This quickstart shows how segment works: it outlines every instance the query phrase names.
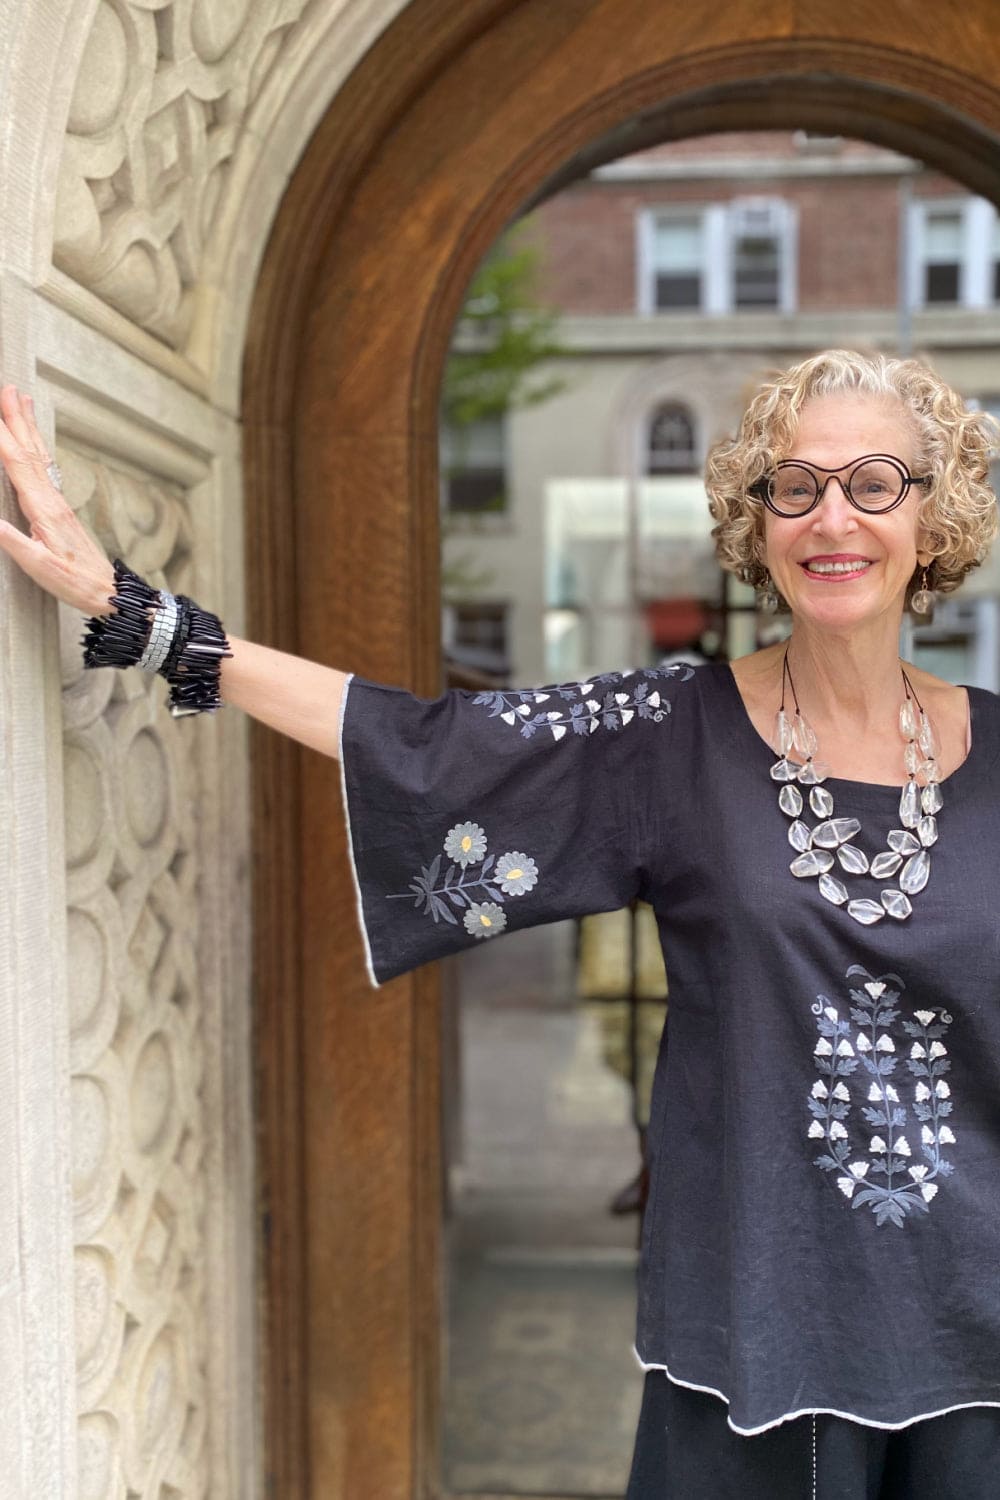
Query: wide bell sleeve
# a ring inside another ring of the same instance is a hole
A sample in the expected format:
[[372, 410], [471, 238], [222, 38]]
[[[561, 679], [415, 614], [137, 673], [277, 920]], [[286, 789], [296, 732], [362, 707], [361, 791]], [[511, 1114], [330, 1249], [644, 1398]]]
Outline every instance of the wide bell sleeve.
[[425, 962], [463, 950], [517, 928], [621, 908], [642, 892], [644, 860], [642, 809], [649, 797], [649, 776], [662, 774], [668, 749], [673, 698], [692, 670], [676, 666], [605, 674], [588, 682], [490, 691], [452, 689], [431, 700], [351, 674], [345, 684], [339, 730], [339, 764], [354, 886], [370, 981], [375, 987]]

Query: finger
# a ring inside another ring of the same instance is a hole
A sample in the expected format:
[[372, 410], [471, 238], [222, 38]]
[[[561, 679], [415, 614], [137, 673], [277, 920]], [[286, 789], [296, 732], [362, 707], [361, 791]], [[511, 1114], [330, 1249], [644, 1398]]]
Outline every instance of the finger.
[[24, 393], [19, 393], [20, 412], [24, 421], [29, 445], [34, 452], [41, 458], [47, 466], [50, 461], [48, 448], [38, 428], [34, 412], [34, 403], [32, 397]]
[[18, 444], [27, 449], [31, 449], [30, 436], [22, 411], [17, 387], [8, 384], [0, 388], [0, 412], [7, 427]]

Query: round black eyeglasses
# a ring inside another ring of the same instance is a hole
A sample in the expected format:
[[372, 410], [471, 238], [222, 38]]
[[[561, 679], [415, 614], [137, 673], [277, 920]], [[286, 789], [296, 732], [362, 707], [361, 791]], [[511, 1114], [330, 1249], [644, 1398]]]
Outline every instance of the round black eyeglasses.
[[930, 476], [912, 477], [904, 461], [890, 455], [871, 453], [835, 470], [798, 460], [783, 460], [777, 464], [774, 472], [749, 487], [749, 494], [762, 501], [775, 515], [792, 518], [808, 514], [820, 504], [830, 479], [837, 476], [850, 503], [861, 512], [882, 514], [891, 510], [901, 503], [911, 486], [926, 488], [933, 482]]

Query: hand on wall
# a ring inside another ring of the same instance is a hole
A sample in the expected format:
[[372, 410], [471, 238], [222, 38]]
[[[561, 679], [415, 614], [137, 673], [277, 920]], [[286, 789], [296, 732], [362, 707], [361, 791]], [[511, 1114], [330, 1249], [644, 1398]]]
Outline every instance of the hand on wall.
[[21, 510], [30, 524], [30, 536], [0, 519], [0, 547], [32, 579], [51, 594], [88, 615], [112, 613], [108, 600], [115, 592], [114, 570], [109, 559], [81, 524], [61, 493], [57, 468], [52, 463], [35, 420], [33, 399], [10, 384], [0, 389], [0, 460], [15, 490]]

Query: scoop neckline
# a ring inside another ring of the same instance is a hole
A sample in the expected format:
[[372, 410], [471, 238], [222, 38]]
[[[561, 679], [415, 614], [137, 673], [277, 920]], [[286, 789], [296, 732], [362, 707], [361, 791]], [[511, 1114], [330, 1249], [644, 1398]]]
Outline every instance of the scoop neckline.
[[[952, 805], [972, 787], [1000, 753], [1000, 744], [990, 754], [988, 729], [983, 710], [983, 700], [987, 695], [981, 690], [966, 684], [956, 684], [966, 690], [969, 706], [971, 743], [968, 753], [960, 765], [940, 783], [947, 805]], [[716, 663], [734, 702], [744, 739], [755, 748], [756, 756], [769, 769], [777, 757], [773, 748], [759, 732], [748, 711], [730, 662]], [[889, 806], [898, 800], [904, 784], [902, 780], [895, 785], [846, 779], [830, 776], [823, 783], [831, 789], [839, 789], [858, 805]]]

